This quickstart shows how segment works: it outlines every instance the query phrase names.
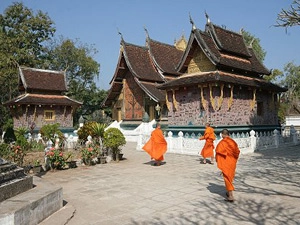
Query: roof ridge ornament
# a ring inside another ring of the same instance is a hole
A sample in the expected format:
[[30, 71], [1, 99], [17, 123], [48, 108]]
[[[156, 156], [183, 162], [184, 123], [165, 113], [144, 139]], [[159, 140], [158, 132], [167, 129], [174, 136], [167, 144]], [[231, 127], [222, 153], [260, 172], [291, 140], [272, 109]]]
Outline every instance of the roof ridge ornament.
[[124, 39], [122, 34], [119, 30], [119, 28], [117, 28], [118, 33], [121, 37], [121, 41], [124, 42]]
[[146, 35], [147, 38], [150, 38], [148, 31], [145, 25], [144, 24], [144, 28]]
[[192, 30], [196, 30], [196, 27], [194, 21], [193, 22], [190, 12], [189, 15], [190, 22], [192, 25]]
[[205, 10], [205, 15], [207, 20], [207, 24], [210, 24], [211, 22], [211, 21], [206, 11]]

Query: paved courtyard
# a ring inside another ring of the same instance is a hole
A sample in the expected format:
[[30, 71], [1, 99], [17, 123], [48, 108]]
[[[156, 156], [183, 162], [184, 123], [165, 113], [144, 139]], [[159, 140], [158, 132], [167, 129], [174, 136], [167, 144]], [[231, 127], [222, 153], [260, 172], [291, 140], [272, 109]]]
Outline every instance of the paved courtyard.
[[224, 201], [225, 192], [223, 179], [216, 165], [200, 164], [199, 156], [184, 155], [168, 153], [165, 156], [165, 164], [159, 167], [151, 166], [149, 155], [144, 152], [135, 150], [136, 143], [127, 143], [123, 150], [125, 159], [117, 163], [98, 164], [91, 167], [82, 166], [64, 171], [48, 172], [40, 177], [34, 177], [46, 182], [50, 182], [63, 187], [65, 206], [59, 211], [41, 223], [43, 225], [53, 224], [82, 225], [124, 225], [131, 224], [136, 225], [219, 224], [300, 224], [300, 145], [270, 150], [266, 150], [251, 154], [241, 155], [237, 165], [235, 184], [236, 189], [234, 193], [236, 201], [232, 203]]

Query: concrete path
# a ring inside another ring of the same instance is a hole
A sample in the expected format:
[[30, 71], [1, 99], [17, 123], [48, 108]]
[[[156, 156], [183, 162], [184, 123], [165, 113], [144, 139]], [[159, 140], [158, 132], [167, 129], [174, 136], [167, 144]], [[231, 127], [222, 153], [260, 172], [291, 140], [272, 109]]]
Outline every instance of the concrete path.
[[224, 201], [225, 193], [224, 182], [216, 165], [200, 164], [199, 156], [184, 155], [167, 153], [165, 157], [165, 164], [159, 167], [151, 166], [149, 155], [144, 152], [135, 150], [136, 143], [127, 143], [123, 150], [125, 160], [115, 163], [99, 164], [91, 167], [83, 166], [73, 169], [46, 173], [40, 179], [62, 186], [64, 195], [65, 207], [40, 224], [45, 225], [51, 224], [84, 225], [152, 225], [157, 224], [161, 225], [210, 224], [268, 224], [272, 225], [281, 224], [300, 224], [300, 146], [287, 147], [278, 149], [261, 151], [253, 154], [241, 155], [237, 167], [235, 183], [236, 190], [234, 194], [236, 201], [231, 203]]

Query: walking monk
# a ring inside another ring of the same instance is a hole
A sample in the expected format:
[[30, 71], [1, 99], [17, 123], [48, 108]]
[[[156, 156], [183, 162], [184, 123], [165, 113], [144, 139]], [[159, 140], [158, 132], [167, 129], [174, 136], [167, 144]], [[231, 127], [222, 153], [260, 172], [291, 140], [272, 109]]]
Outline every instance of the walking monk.
[[160, 130], [161, 126], [158, 122], [154, 131], [152, 131], [151, 136], [148, 142], [143, 146], [143, 150], [144, 150], [152, 157], [150, 158], [156, 160], [156, 162], [154, 164], [154, 166], [159, 166], [161, 165], [161, 161], [164, 160], [164, 156], [163, 156], [167, 150], [167, 143], [164, 137], [163, 133], [161, 129]]
[[216, 147], [216, 160], [218, 168], [222, 171], [223, 177], [225, 182], [227, 201], [233, 202], [234, 200], [233, 195], [234, 185], [233, 187], [233, 182], [235, 174], [236, 166], [240, 151], [237, 144], [234, 140], [229, 137], [229, 132], [227, 129], [223, 129], [221, 133], [222, 137], [222, 139], [218, 144]]
[[204, 135], [199, 138], [199, 140], [204, 140], [206, 141], [204, 146], [201, 152], [201, 156], [203, 157], [203, 164], [206, 164], [206, 158], [210, 157], [211, 159], [210, 163], [213, 164], [214, 158], [214, 151], [213, 153], [214, 146], [213, 142], [216, 138], [214, 133], [214, 129], [212, 127], [211, 128], [209, 123], [206, 123], [205, 126], [206, 127]]

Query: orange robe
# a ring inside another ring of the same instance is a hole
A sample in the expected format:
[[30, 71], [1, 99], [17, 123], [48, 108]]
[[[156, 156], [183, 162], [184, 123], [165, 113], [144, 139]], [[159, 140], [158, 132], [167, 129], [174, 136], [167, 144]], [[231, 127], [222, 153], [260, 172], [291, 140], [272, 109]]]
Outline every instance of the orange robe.
[[203, 158], [214, 157], [214, 151], [213, 153], [214, 146], [213, 142], [215, 139], [214, 129], [211, 127], [207, 127], [203, 136], [198, 139], [201, 140], [206, 140], [205, 144], [201, 152], [201, 154]]
[[227, 191], [233, 191], [234, 189], [233, 182], [235, 174], [236, 166], [237, 161], [240, 153], [240, 151], [237, 144], [234, 140], [229, 137], [224, 137], [218, 144], [216, 148], [216, 159], [218, 168], [222, 171], [225, 183], [225, 186]]
[[144, 150], [154, 159], [160, 161], [164, 160], [164, 156], [163, 156], [167, 150], [167, 143], [164, 137], [162, 130], [158, 128], [156, 128], [151, 134], [151, 136], [148, 142], [143, 146], [143, 150]]

